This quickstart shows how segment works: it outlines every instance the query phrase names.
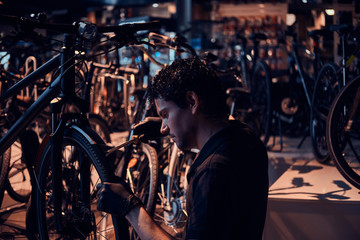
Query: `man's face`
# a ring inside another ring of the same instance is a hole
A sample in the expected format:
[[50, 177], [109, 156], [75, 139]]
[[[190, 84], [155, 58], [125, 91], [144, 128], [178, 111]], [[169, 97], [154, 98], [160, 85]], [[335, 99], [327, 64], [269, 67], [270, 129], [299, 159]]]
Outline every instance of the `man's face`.
[[180, 149], [183, 150], [192, 149], [190, 148], [196, 147], [196, 141], [195, 120], [196, 120], [189, 107], [185, 108], [181, 108], [176, 105], [173, 101], [167, 101], [157, 98], [155, 101], [156, 108], [159, 115], [162, 119], [162, 123], [161, 132], [164, 134], [169, 134]]

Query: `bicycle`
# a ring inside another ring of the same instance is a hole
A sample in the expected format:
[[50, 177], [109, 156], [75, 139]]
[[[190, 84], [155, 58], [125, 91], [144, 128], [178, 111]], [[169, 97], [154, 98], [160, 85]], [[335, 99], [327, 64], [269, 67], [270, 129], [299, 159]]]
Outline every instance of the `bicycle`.
[[335, 165], [344, 178], [357, 188], [360, 189], [360, 175], [359, 171], [360, 153], [359, 151], [360, 147], [360, 110], [359, 106], [360, 100], [360, 76], [358, 76], [346, 84], [336, 97], [331, 106], [327, 120], [326, 131], [327, 144], [331, 158], [334, 160]]
[[[34, 192], [37, 214], [38, 232], [40, 239], [56, 238], [79, 238], [104, 236], [110, 232], [116, 236], [128, 236], [128, 226], [124, 218], [112, 217], [113, 224], [106, 223], [99, 225], [94, 220], [103, 220], [102, 214], [96, 211], [94, 194], [96, 190], [94, 187], [98, 181], [116, 181], [118, 177], [114, 175], [110, 161], [105, 161], [104, 151], [99, 146], [105, 144], [100, 137], [89, 127], [89, 123], [85, 113], [88, 112], [88, 103], [76, 95], [75, 86], [75, 66], [83, 63], [84, 52], [84, 43], [96, 42], [98, 33], [113, 32], [117, 34], [111, 39], [118, 42], [118, 48], [137, 41], [135, 32], [155, 28], [159, 24], [149, 23], [98, 27], [92, 24], [81, 22], [73, 25], [57, 24], [49, 24], [28, 19], [2, 15], [0, 20], [17, 26], [18, 30], [38, 36], [32, 31], [36, 28], [53, 30], [64, 34], [64, 45], [60, 53], [13, 86], [0, 96], [1, 102], [5, 101], [19, 90], [55, 68], [59, 67], [58, 75], [52, 83], [16, 122], [0, 140], [0, 156], [7, 150], [30, 122], [37, 115], [51, 102], [52, 118], [52, 134], [44, 140], [37, 158], [39, 162], [37, 176], [31, 184], [37, 188]], [[77, 112], [70, 112], [76, 107]], [[68, 102], [72, 104], [70, 109]]]
[[[23, 151], [26, 145], [40, 141], [40, 143], [46, 134], [51, 132], [50, 125], [50, 121], [51, 117], [50, 112], [48, 109], [42, 111], [28, 127], [29, 131], [21, 135], [19, 139], [9, 149], [10, 160], [8, 172], [4, 185], [7, 192], [11, 198], [19, 202], [26, 203], [30, 197], [31, 191], [31, 185], [30, 180], [31, 170], [27, 168], [33, 164], [26, 164], [26, 159], [32, 158], [29, 153], [27, 158], [26, 155], [27, 153]], [[43, 92], [49, 84], [46, 78], [32, 84], [31, 95], [28, 86], [25, 91], [21, 91], [21, 94], [15, 95], [12, 96], [10, 101], [6, 101], [6, 106], [2, 107], [1, 120], [2, 118], [1, 130], [6, 132], [17, 120], [25, 111], [37, 98], [37, 96]], [[30, 73], [28, 65], [29, 59], [33, 64], [32, 70], [36, 70], [36, 58], [31, 56], [26, 59], [26, 68], [25, 75], [15, 74], [6, 70], [1, 67], [2, 79], [4, 82], [2, 90], [6, 90], [11, 85]], [[111, 143], [110, 134], [104, 121], [97, 115], [93, 114], [89, 114], [89, 120], [91, 128], [95, 130], [107, 143]], [[36, 144], [33, 149], [37, 149]], [[36, 134], [31, 133], [31, 131], [35, 132]], [[11, 84], [7, 84], [10, 82], [14, 82]], [[4, 164], [4, 171], [6, 168]]]
[[[321, 62], [319, 51], [319, 37], [326, 32], [314, 30], [308, 34], [314, 41], [314, 51], [310, 55], [304, 50], [302, 45], [298, 43], [297, 36], [295, 29], [296, 22], [292, 25], [287, 27], [285, 35], [291, 37], [291, 48], [289, 55], [288, 70], [280, 71], [271, 73], [272, 78], [284, 77], [285, 75], [288, 79], [281, 81], [273, 82], [272, 87], [274, 91], [273, 120], [272, 130], [275, 132], [278, 131], [280, 139], [280, 152], [283, 147], [282, 135], [283, 137], [284, 127], [286, 133], [293, 135], [304, 134], [297, 147], [300, 148], [308, 135], [309, 131], [309, 124], [310, 110], [312, 105], [311, 98], [313, 91], [314, 83], [316, 79], [316, 75], [322, 63]], [[306, 72], [303, 66], [302, 58], [299, 55], [303, 53], [310, 58], [312, 72]], [[284, 39], [280, 39], [280, 43], [285, 43]], [[273, 144], [275, 144], [275, 135], [274, 140]], [[276, 120], [278, 124], [276, 125]]]
[[108, 124], [113, 129], [122, 129], [120, 130], [128, 129], [133, 123], [133, 101], [131, 101], [132, 92], [134, 91], [136, 86], [135, 81], [135, 77], [139, 72], [138, 68], [123, 67], [112, 64], [101, 64], [96, 62], [92, 62], [90, 67], [90, 71], [93, 75], [94, 92], [98, 92], [98, 94], [93, 94], [91, 98], [91, 106], [92, 112], [96, 113], [103, 117]]
[[314, 90], [312, 98], [312, 107], [310, 117], [310, 132], [314, 155], [319, 163], [325, 163], [330, 160], [330, 157], [327, 146], [326, 133], [326, 122], [330, 107], [337, 94], [339, 93], [342, 87], [346, 85], [347, 79], [351, 78], [350, 75], [349, 67], [355, 58], [359, 51], [359, 45], [355, 48], [349, 57], [347, 53], [349, 50], [347, 42], [349, 38], [357, 43], [358, 36], [357, 29], [353, 30], [352, 26], [344, 24], [340, 25], [331, 25], [328, 30], [333, 32], [336, 31], [340, 38], [341, 49], [342, 49], [341, 53], [342, 57], [340, 66], [332, 62], [324, 64], [320, 70], [314, 86]]
[[[224, 69], [211, 64], [212, 67], [227, 84], [226, 91], [229, 97], [230, 113], [234, 118], [239, 119], [249, 124], [259, 135], [266, 146], [271, 135], [272, 107], [271, 74], [269, 67], [265, 61], [259, 57], [260, 41], [265, 41], [268, 37], [261, 33], [254, 33], [249, 36], [249, 38], [252, 42], [253, 55], [248, 52], [247, 38], [239, 33], [236, 37], [238, 42], [240, 42], [240, 58], [236, 62], [236, 66], [229, 67]], [[207, 55], [205, 57], [205, 61], [211, 62], [217, 59], [217, 57]]]
[[[37, 65], [42, 62], [48, 57], [49, 49], [54, 48], [56, 44], [51, 43], [47, 41], [37, 41], [35, 44], [27, 42], [16, 36], [10, 36], [5, 34], [1, 39], [1, 48], [6, 54], [1, 58], [8, 57], [9, 61], [5, 70], [4, 66], [0, 66], [1, 78], [1, 88], [3, 92], [16, 82], [29, 74], [33, 71], [37, 69]], [[14, 148], [11, 152], [11, 160], [9, 174], [5, 184], [8, 194], [15, 200], [19, 202], [26, 202], [29, 198], [31, 190], [30, 177], [23, 157], [22, 150], [21, 137], [11, 146]], [[14, 95], [1, 109], [1, 131], [7, 131], [17, 119], [37, 98], [46, 88], [50, 82], [50, 74], [49, 74], [24, 89], [16, 96]], [[50, 110], [46, 109], [32, 122], [28, 128], [35, 131], [40, 141], [43, 139], [46, 134], [51, 131], [50, 126]], [[110, 133], [106, 125], [101, 117], [95, 114], [90, 114], [89, 117], [90, 126], [103, 138], [105, 142], [110, 143]], [[82, 69], [78, 70], [76, 75], [83, 75]], [[36, 56], [27, 56], [32, 53], [36, 53]], [[36, 142], [36, 138], [32, 141], [26, 141], [26, 143], [31, 142]], [[24, 59], [24, 67], [22, 64], [22, 59]]]

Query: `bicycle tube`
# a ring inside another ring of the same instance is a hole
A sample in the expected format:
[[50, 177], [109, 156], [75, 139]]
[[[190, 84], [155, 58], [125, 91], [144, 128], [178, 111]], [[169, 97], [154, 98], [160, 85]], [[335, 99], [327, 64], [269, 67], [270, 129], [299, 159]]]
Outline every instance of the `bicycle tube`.
[[327, 135], [329, 152], [337, 168], [344, 178], [357, 188], [360, 189], [360, 151], [360, 144], [359, 146], [360, 138], [359, 132], [360, 128], [360, 114], [359, 116], [360, 108], [359, 106], [360, 102], [360, 75], [344, 87], [338, 95], [332, 104], [327, 122]]
[[[105, 158], [104, 154], [87, 133], [93, 131], [89, 128], [81, 129], [75, 126], [65, 129], [62, 141], [62, 182], [63, 186], [62, 201], [62, 209], [63, 217], [62, 232], [60, 233], [55, 229], [52, 220], [53, 219], [52, 198], [51, 171], [50, 144], [47, 144], [43, 151], [37, 175], [38, 187], [36, 194], [37, 215], [39, 235], [40, 239], [49, 239], [54, 237], [61, 238], [86, 238], [105, 236], [111, 239], [118, 239], [123, 233], [119, 221], [124, 225], [124, 220], [117, 218], [110, 219], [108, 215], [97, 211], [95, 194], [97, 183], [108, 181], [112, 182], [116, 180], [109, 162]], [[127, 223], [126, 221], [126, 232], [127, 230]]]
[[327, 162], [330, 158], [326, 142], [326, 121], [329, 111], [331, 105], [337, 94], [340, 90], [342, 85], [338, 78], [338, 74], [337, 73], [339, 68], [336, 64], [332, 63], [326, 63], [321, 69], [315, 83], [312, 97], [310, 117], [310, 133], [312, 145], [312, 149], [315, 156], [318, 162], [323, 163]]

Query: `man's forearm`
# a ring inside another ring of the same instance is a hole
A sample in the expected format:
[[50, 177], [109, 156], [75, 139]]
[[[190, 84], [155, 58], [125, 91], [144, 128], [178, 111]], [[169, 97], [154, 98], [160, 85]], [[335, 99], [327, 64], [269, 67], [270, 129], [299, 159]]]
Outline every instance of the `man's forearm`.
[[143, 207], [138, 206], [134, 208], [126, 215], [126, 218], [134, 228], [135, 230], [142, 240], [148, 240], [152, 239], [163, 240], [173, 240], [174, 238], [164, 230], [156, 224]]

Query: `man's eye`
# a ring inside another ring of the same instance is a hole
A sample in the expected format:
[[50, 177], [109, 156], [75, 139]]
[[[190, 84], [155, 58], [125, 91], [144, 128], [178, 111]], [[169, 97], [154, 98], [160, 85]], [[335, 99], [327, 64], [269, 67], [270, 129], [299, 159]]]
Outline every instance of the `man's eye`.
[[168, 113], [167, 112], [163, 112], [161, 115], [162, 118], [167, 118], [168, 117]]

